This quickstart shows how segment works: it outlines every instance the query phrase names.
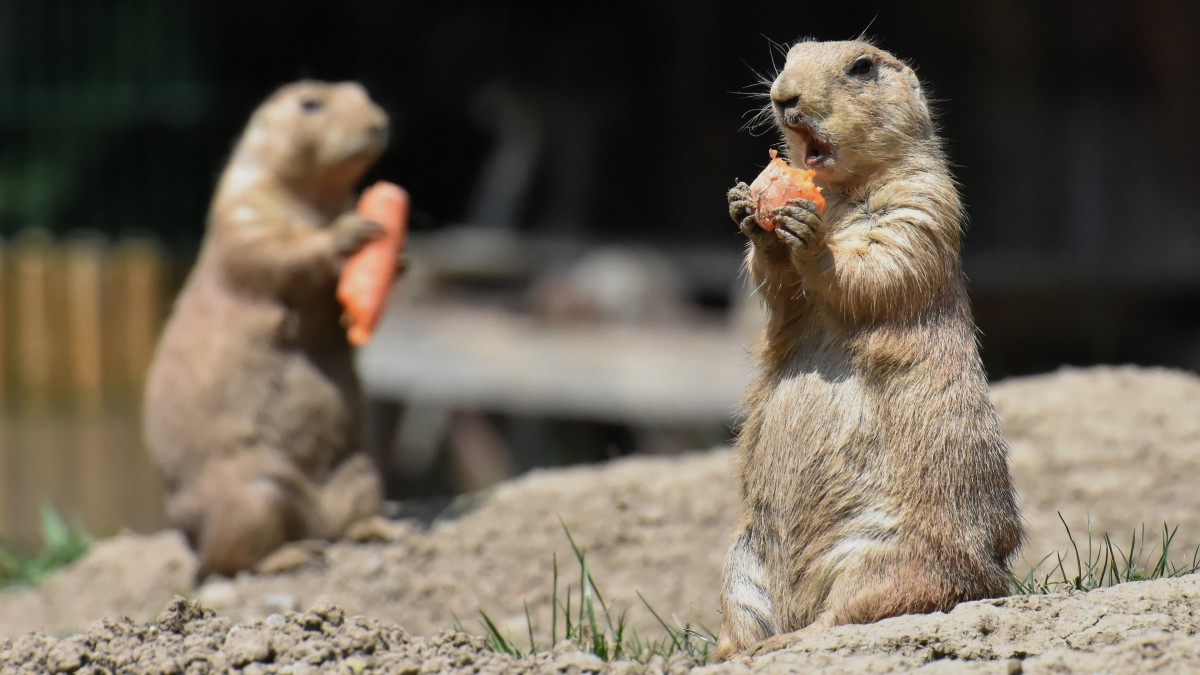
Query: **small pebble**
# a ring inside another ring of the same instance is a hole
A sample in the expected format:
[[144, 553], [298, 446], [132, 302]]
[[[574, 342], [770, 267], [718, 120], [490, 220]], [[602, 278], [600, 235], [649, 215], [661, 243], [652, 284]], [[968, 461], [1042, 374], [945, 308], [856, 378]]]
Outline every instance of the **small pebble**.
[[232, 582], [225, 580], [215, 580], [207, 583], [197, 592], [196, 599], [201, 605], [214, 609], [225, 609], [238, 605], [238, 594], [236, 588]]
[[266, 608], [275, 612], [296, 611], [299, 607], [299, 603], [296, 597], [290, 594], [276, 592], [263, 595], [262, 603]]

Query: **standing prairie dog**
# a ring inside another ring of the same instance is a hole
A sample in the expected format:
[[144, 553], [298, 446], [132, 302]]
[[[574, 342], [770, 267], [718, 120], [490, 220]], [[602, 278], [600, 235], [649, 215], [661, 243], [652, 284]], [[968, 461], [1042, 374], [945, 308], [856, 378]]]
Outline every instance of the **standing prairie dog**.
[[200, 256], [174, 306], [149, 372], [144, 407], [144, 438], [166, 482], [168, 518], [185, 532], [199, 552], [201, 573], [231, 574], [252, 567], [289, 540], [341, 537], [351, 526], [377, 516], [382, 505], [382, 487], [377, 471], [364, 451], [362, 394], [334, 292], [343, 260], [381, 229], [352, 212], [354, 185], [386, 148], [389, 120], [359, 84], [303, 81], [280, 88], [255, 111], [218, 183]]
[[1019, 511], [998, 418], [990, 400], [959, 260], [962, 207], [917, 77], [903, 62], [866, 42], [798, 42], [770, 89], [771, 110], [793, 166], [812, 168], [828, 204], [822, 217], [807, 200], [793, 200], [772, 212], [773, 232], [756, 225], [747, 184], [741, 182], [728, 193], [731, 216], [751, 242], [745, 265], [767, 311], [767, 326], [756, 351], [759, 373], [745, 400], [746, 419], [737, 439], [737, 465], [745, 514], [727, 558], [722, 591], [723, 620], [716, 657], [778, 648], [798, 639], [796, 632], [905, 614], [948, 610], [961, 601], [1005, 595], [1008, 589], [1008, 564], [1022, 537]]

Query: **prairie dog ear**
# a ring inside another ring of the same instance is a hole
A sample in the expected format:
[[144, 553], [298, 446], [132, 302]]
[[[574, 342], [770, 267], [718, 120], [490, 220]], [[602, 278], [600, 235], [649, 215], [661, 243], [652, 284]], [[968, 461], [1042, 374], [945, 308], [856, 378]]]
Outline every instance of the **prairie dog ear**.
[[903, 77], [915, 96], [919, 98], [923, 98], [923, 92], [921, 84], [915, 73], [909, 65], [902, 65], [900, 69]]
[[915, 99], [918, 103], [922, 112], [927, 116], [930, 114], [927, 101], [920, 81], [910, 66], [904, 65], [902, 68], [902, 73]]

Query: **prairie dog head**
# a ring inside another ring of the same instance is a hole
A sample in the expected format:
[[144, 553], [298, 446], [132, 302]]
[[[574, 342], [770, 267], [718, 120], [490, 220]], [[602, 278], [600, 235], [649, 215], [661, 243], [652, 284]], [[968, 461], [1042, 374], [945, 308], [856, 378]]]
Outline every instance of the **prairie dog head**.
[[816, 169], [818, 180], [828, 183], [854, 182], [861, 180], [921, 145], [936, 142], [929, 110], [919, 80], [910, 67], [889, 53], [863, 41], [827, 42], [799, 42], [790, 48], [784, 66], [772, 84], [770, 92], [772, 112], [777, 126], [784, 136], [793, 166]]
[[369, 97], [364, 88], [356, 82], [331, 83], [306, 80], [283, 86], [268, 98], [253, 114], [237, 146], [231, 163], [245, 168], [246, 172], [266, 172], [286, 181], [304, 182], [310, 179], [323, 178], [350, 185], [357, 181], [382, 153], [388, 141], [388, 117]]

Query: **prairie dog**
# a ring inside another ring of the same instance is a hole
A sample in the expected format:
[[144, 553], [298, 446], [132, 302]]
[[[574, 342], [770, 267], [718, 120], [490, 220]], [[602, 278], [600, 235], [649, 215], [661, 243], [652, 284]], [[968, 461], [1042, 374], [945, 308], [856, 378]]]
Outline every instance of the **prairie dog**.
[[168, 518], [186, 533], [199, 552], [201, 573], [232, 574], [251, 567], [287, 541], [342, 536], [351, 525], [378, 514], [382, 504], [382, 483], [364, 449], [362, 393], [334, 294], [343, 259], [380, 231], [378, 225], [352, 212], [354, 186], [387, 146], [388, 118], [359, 84], [304, 81], [281, 87], [254, 112], [218, 182], [200, 255], [174, 307], [149, 370], [144, 409], [146, 443], [166, 482]]
[[1008, 565], [1022, 538], [1019, 512], [998, 417], [989, 399], [960, 262], [961, 204], [917, 76], [904, 62], [866, 42], [807, 42], [794, 44], [770, 89], [770, 110], [793, 165], [813, 168], [828, 205], [822, 217], [807, 200], [793, 200], [770, 215], [777, 228], [770, 232], [756, 225], [747, 185], [741, 182], [728, 193], [730, 215], [751, 241], [745, 266], [767, 312], [767, 325], [755, 353], [759, 373], [744, 401], [746, 419], [736, 441], [737, 473], [745, 514], [727, 557], [722, 593], [723, 620], [716, 657], [778, 648], [798, 639], [797, 631], [947, 609], [962, 601], [1005, 595], [1008, 590]]

